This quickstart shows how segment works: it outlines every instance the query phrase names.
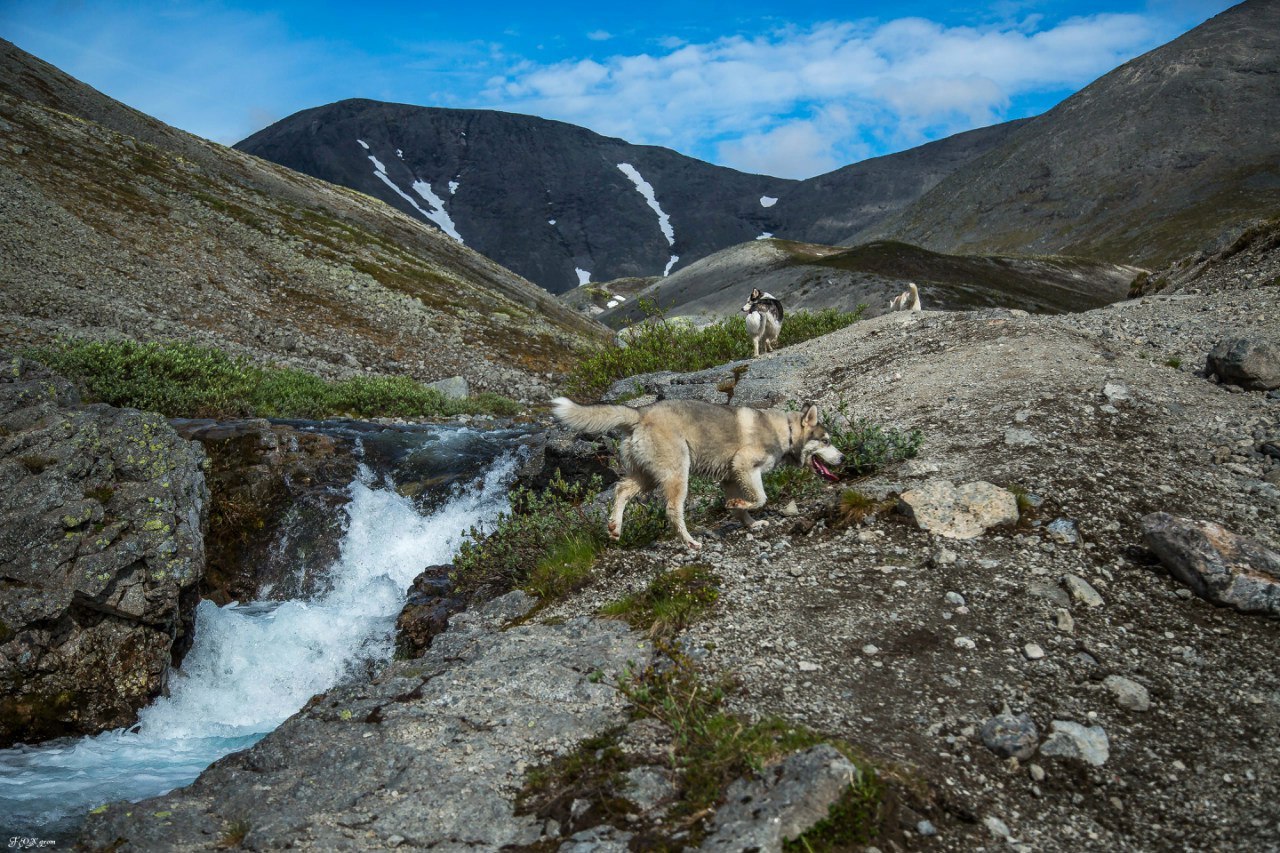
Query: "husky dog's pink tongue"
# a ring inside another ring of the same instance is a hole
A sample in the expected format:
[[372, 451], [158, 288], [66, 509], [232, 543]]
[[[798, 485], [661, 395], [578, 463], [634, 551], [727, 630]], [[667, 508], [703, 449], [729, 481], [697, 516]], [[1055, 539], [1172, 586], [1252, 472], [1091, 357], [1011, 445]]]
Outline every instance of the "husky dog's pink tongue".
[[831, 482], [836, 482], [839, 478], [826, 467], [819, 457], [815, 455], [811, 459], [812, 465], [816, 473]]

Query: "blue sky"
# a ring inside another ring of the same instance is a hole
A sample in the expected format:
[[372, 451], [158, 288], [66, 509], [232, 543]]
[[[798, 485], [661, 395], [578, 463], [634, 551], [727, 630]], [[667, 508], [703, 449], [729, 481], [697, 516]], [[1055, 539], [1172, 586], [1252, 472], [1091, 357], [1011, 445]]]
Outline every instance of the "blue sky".
[[979, 126], [1039, 113], [1130, 58], [1157, 47], [1233, 4], [1222, 0], [1043, 0], [851, 2], [651, 2], [637, 6], [588, 3], [297, 2], [269, 4], [215, 0], [196, 2], [94, 2], [90, 0], [0, 0], [0, 35], [113, 97], [185, 130], [228, 145], [296, 111], [354, 96], [431, 106], [502, 109], [567, 121], [636, 143], [663, 145], [716, 164], [785, 177], [805, 177]]

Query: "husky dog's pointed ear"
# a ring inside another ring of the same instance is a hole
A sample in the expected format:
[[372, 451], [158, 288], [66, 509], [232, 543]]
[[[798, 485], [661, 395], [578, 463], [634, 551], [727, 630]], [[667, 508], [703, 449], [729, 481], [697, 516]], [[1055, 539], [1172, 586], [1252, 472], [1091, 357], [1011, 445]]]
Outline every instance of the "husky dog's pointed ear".
[[812, 427], [817, 425], [819, 421], [819, 412], [816, 404], [809, 404], [804, 411], [802, 418], [802, 424], [806, 427]]

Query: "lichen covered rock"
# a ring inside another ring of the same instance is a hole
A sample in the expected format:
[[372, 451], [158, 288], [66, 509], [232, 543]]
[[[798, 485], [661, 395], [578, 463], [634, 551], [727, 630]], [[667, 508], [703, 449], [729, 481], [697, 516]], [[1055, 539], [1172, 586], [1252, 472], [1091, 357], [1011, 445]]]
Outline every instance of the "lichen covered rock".
[[0, 392], [0, 744], [35, 741], [61, 735], [92, 733], [131, 724], [138, 709], [161, 691], [164, 674], [187, 633], [204, 562], [203, 532], [208, 496], [202, 470], [203, 452], [178, 437], [161, 416], [101, 405], [82, 406], [74, 389], [38, 364], [4, 356]]

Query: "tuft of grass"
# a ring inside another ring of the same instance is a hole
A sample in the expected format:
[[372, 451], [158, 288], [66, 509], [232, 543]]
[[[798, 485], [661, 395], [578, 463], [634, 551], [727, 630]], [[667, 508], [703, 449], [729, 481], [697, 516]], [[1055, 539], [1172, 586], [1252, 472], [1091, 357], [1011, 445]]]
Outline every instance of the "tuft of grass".
[[839, 521], [842, 525], [859, 524], [868, 517], [878, 515], [893, 509], [895, 503], [892, 499], [878, 500], [856, 489], [846, 489], [841, 493], [838, 511], [839, 515]]
[[536, 564], [531, 572], [525, 588], [529, 592], [544, 600], [555, 599], [580, 588], [589, 580], [594, 561], [604, 546], [600, 538], [577, 530], [552, 543], [546, 553]]
[[[691, 658], [669, 642], [658, 641], [658, 651], [668, 659], [663, 666], [625, 674], [618, 686], [633, 706], [635, 716], [655, 718], [666, 724], [674, 734], [673, 768], [679, 772], [682, 783], [679, 802], [673, 810], [673, 817], [690, 819], [709, 814], [731, 782], [744, 775], [761, 770], [767, 764], [793, 752], [830, 741], [813, 732], [774, 717], [751, 724], [723, 711], [726, 684], [708, 684], [701, 679]], [[833, 741], [835, 746], [856, 762], [848, 745]], [[862, 775], [873, 775], [868, 766]]]
[[1170, 367], [1174, 369], [1179, 369], [1183, 363], [1181, 358], [1177, 357], [1171, 357], [1165, 361], [1166, 366]]
[[[668, 320], [662, 310], [648, 299], [640, 303], [647, 316], [644, 320], [629, 327], [625, 333], [626, 345], [608, 344], [581, 360], [565, 382], [568, 394], [585, 399], [597, 399], [614, 381], [630, 376], [660, 371], [694, 372], [728, 362], [751, 357], [751, 346], [743, 318], [739, 316], [724, 319], [698, 329]], [[817, 312], [796, 312], [786, 317], [779, 340], [779, 347], [791, 345], [847, 326], [861, 318], [866, 306], [860, 306], [850, 313], [827, 308]]]
[[333, 382], [299, 370], [261, 366], [218, 350], [176, 341], [140, 343], [129, 340], [102, 341], [67, 339], [52, 345], [27, 349], [25, 356], [41, 362], [76, 383], [88, 398], [118, 406], [158, 412], [168, 417], [278, 417], [319, 418], [338, 415], [356, 417], [437, 417], [466, 413], [515, 414], [520, 409], [515, 402], [490, 393], [464, 400], [454, 400], [405, 376], [359, 376]]
[[38, 475], [57, 462], [56, 458], [37, 454], [27, 454], [18, 458], [18, 461], [26, 468], [28, 472], [34, 475]]
[[719, 595], [718, 578], [707, 565], [690, 564], [660, 575], [654, 579], [644, 591], [604, 605], [599, 612], [603, 615], [622, 618], [635, 628], [646, 630], [650, 637], [671, 636], [687, 627], [714, 604]]

